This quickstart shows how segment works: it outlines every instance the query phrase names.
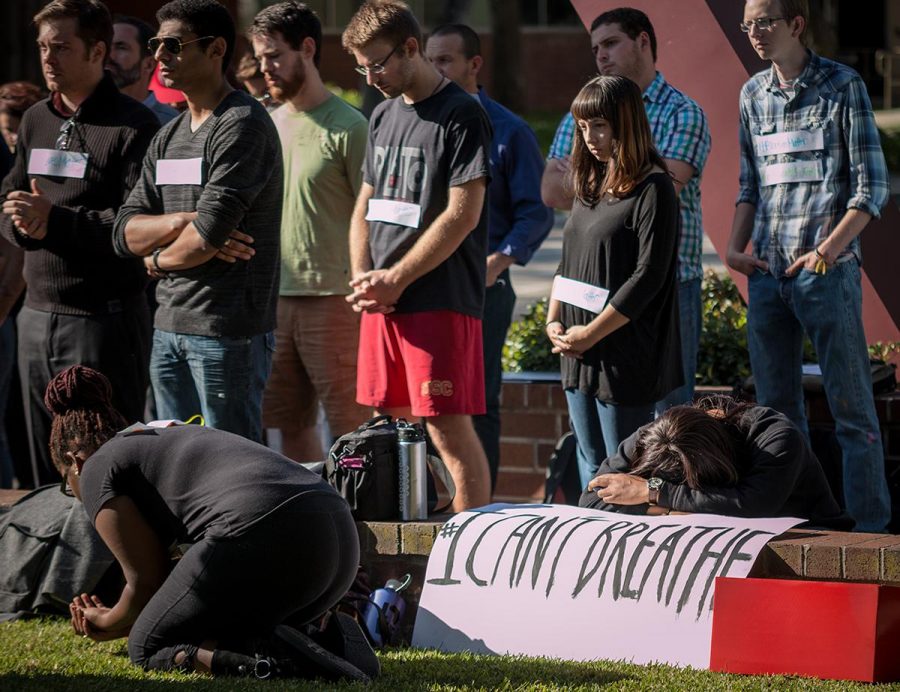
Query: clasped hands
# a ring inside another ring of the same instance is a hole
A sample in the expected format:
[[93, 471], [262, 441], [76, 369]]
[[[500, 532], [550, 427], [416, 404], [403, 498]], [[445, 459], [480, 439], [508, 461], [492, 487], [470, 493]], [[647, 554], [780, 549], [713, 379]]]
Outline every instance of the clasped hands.
[[41, 240], [47, 235], [47, 224], [52, 204], [40, 188], [36, 178], [31, 178], [31, 192], [18, 190], [10, 192], [3, 203], [2, 212], [10, 216], [16, 230], [23, 235], [35, 240]]
[[349, 285], [354, 291], [346, 297], [346, 301], [351, 304], [353, 310], [358, 313], [364, 312], [386, 314], [393, 312], [404, 288], [395, 281], [389, 270], [379, 269], [367, 271], [353, 278]]
[[596, 342], [587, 327], [580, 325], [573, 326], [566, 329], [560, 321], [551, 321], [546, 328], [546, 333], [552, 344], [552, 353], [573, 358], [581, 358], [584, 352], [593, 346]]
[[105, 606], [97, 596], [85, 594], [75, 596], [69, 606], [71, 621], [74, 631], [78, 634], [96, 641], [105, 641], [128, 636], [131, 627], [117, 629], [109, 629], [107, 622], [111, 609]]

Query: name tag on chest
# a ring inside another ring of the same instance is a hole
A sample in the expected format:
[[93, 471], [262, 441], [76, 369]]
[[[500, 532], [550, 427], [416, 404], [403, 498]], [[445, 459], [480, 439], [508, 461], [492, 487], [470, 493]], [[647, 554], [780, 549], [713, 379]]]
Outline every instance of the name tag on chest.
[[418, 229], [421, 216], [421, 205], [393, 200], [369, 199], [366, 221], [379, 221]]
[[753, 138], [754, 149], [757, 156], [767, 156], [780, 154], [824, 150], [824, 135], [822, 129], [815, 130], [802, 130], [762, 135], [758, 135]]
[[80, 152], [73, 152], [54, 149], [33, 149], [30, 154], [27, 171], [28, 175], [42, 175], [80, 179], [84, 179], [89, 158], [88, 154]]
[[812, 160], [808, 161], [798, 161], [768, 165], [760, 168], [760, 184], [764, 187], [773, 185], [809, 182], [816, 182], [824, 179], [824, 168], [821, 160]]
[[554, 278], [551, 294], [552, 298], [598, 314], [601, 312], [607, 301], [609, 294], [608, 290], [586, 283], [559, 276]]
[[191, 158], [189, 159], [161, 159], [157, 161], [155, 185], [202, 185], [202, 158]]

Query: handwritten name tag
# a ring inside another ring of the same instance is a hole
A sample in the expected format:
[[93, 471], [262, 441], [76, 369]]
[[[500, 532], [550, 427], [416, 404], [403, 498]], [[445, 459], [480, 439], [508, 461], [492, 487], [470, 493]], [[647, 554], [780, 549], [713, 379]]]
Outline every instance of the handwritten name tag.
[[608, 290], [586, 283], [559, 276], [554, 278], [551, 294], [552, 298], [587, 310], [597, 314], [601, 312], [606, 303], [609, 294]]
[[802, 130], [754, 136], [753, 140], [756, 156], [766, 156], [778, 154], [820, 150], [824, 149], [824, 135], [822, 129]]
[[83, 179], [85, 176], [89, 155], [81, 152], [64, 151], [55, 149], [36, 149], [31, 150], [27, 171], [28, 175], [41, 175]]
[[421, 205], [392, 200], [369, 199], [366, 221], [378, 221], [400, 225], [412, 228], [419, 228], [421, 213]]
[[156, 172], [156, 185], [202, 185], [202, 158], [191, 158], [189, 159], [161, 159], [157, 161]]
[[759, 172], [761, 185], [765, 187], [780, 184], [784, 184], [820, 181], [824, 179], [824, 172], [822, 160], [811, 160], [809, 161], [799, 161], [775, 164], [761, 167]]

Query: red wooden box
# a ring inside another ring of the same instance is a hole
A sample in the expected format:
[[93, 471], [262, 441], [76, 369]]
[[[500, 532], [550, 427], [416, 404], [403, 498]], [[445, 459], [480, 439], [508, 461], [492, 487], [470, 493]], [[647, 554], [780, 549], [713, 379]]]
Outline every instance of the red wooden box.
[[796, 674], [828, 679], [843, 679], [870, 682], [900, 681], [900, 588], [875, 584], [720, 577], [716, 579], [710, 668], [715, 671], [750, 674]]

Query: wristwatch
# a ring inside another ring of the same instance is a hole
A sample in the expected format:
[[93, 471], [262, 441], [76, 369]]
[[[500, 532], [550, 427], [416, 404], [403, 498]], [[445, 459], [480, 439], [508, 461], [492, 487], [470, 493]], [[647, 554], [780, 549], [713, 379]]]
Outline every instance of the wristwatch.
[[648, 487], [649, 503], [653, 507], [658, 504], [660, 489], [663, 483], [663, 479], [656, 477], [651, 477], [647, 482]]

